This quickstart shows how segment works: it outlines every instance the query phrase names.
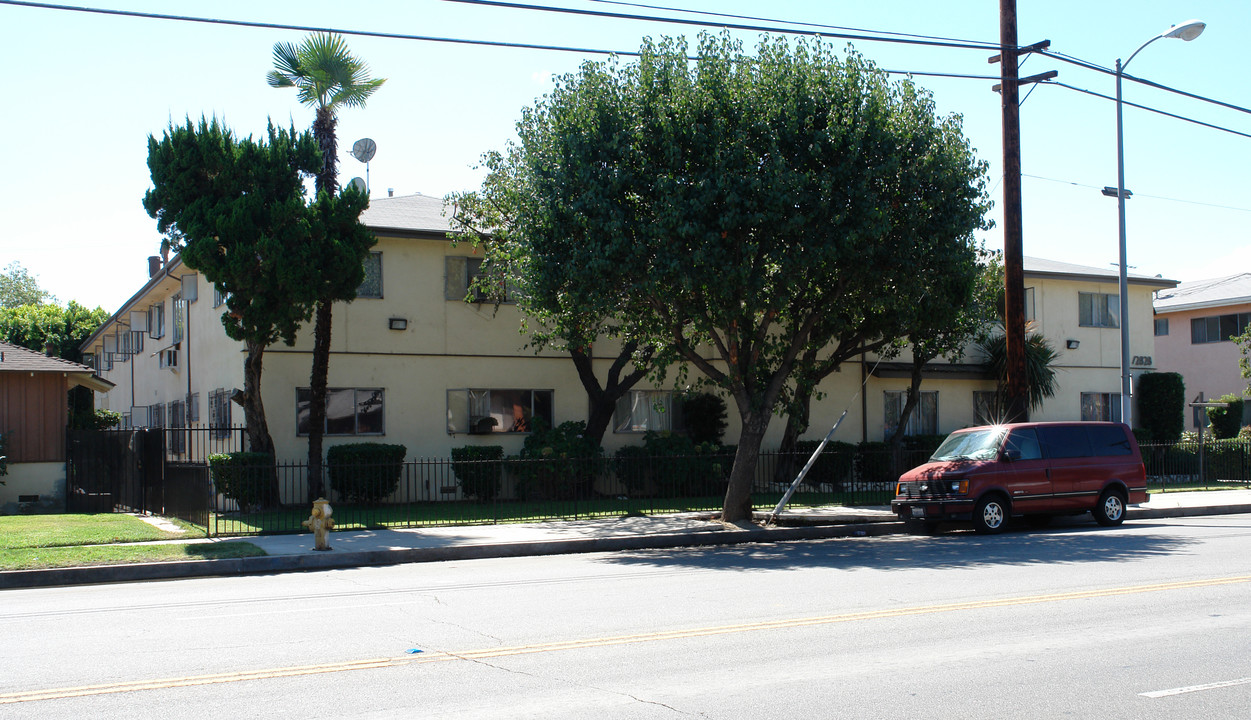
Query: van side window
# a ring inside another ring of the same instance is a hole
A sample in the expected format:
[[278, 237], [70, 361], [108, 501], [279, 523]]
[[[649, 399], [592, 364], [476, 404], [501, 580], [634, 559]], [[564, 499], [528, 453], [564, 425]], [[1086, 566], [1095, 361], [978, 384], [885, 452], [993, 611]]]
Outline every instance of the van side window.
[[1087, 428], [1080, 425], [1067, 425], [1045, 426], [1037, 428], [1044, 455], [1050, 459], [1088, 457], [1092, 456], [1092, 451], [1089, 432]]
[[1005, 450], [1015, 450], [1020, 452], [1020, 460], [1035, 460], [1043, 458], [1035, 429], [1019, 429], [1013, 431], [1004, 443]]
[[1119, 426], [1094, 426], [1089, 428], [1094, 455], [1102, 456], [1132, 455], [1132, 450], [1124, 431]]

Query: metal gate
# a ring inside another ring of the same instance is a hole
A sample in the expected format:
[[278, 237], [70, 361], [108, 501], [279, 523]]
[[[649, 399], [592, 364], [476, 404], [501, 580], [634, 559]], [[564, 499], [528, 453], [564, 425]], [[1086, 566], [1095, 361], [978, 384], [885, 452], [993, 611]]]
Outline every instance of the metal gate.
[[164, 435], [160, 429], [137, 429], [133, 430], [68, 430], [67, 435], [66, 470], [67, 485], [66, 504], [68, 512], [90, 513], [118, 511], [160, 513], [163, 505]]

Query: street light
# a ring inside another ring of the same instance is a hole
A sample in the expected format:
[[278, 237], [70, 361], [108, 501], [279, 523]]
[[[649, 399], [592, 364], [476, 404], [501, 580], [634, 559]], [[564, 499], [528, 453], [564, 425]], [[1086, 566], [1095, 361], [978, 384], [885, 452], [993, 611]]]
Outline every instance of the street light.
[[1188, 42], [1198, 37], [1207, 25], [1199, 20], [1191, 20], [1179, 25], [1175, 25], [1142, 44], [1124, 63], [1118, 58], [1116, 62], [1116, 108], [1117, 130], [1118, 184], [1117, 190], [1119, 222], [1119, 311], [1121, 354], [1120, 368], [1121, 376], [1121, 421], [1132, 426], [1131, 407], [1131, 388], [1128, 309], [1128, 296], [1125, 203], [1128, 194], [1125, 187], [1124, 168], [1122, 81], [1125, 68], [1139, 52], [1156, 40], [1163, 38], [1178, 38]]

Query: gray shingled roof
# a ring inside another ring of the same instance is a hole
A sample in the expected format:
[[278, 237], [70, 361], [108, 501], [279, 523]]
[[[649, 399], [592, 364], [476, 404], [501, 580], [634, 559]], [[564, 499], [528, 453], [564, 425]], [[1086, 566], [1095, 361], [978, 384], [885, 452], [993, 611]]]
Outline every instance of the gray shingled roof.
[[1251, 273], [1242, 273], [1234, 275], [1212, 279], [1180, 283], [1174, 289], [1159, 291], [1153, 304], [1157, 311], [1174, 311], [1207, 307], [1218, 307], [1251, 303]]
[[361, 222], [377, 232], [392, 230], [443, 234], [451, 230], [448, 217], [443, 215], [443, 198], [416, 194], [403, 196], [371, 199], [369, 207], [361, 215]]
[[[1092, 267], [1031, 257], [1023, 257], [1024, 273], [1032, 275], [1042, 275], [1115, 281], [1119, 279], [1116, 266], [1100, 267]], [[1129, 282], [1138, 285], [1147, 284], [1167, 288], [1175, 287], [1178, 281], [1130, 273], [1127, 275]]]
[[42, 353], [35, 352], [26, 348], [6, 342], [0, 342], [0, 371], [29, 372], [88, 373], [94, 373], [93, 368], [56, 357], [50, 357]]

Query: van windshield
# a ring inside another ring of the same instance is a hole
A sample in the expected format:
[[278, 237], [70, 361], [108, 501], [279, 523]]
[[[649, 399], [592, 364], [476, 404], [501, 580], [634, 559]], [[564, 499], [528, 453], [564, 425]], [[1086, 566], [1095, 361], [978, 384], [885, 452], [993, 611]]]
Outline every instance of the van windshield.
[[1002, 427], [990, 427], [971, 431], [953, 433], [945, 440], [930, 458], [931, 462], [966, 460], [981, 460], [994, 459], [1005, 431]]

